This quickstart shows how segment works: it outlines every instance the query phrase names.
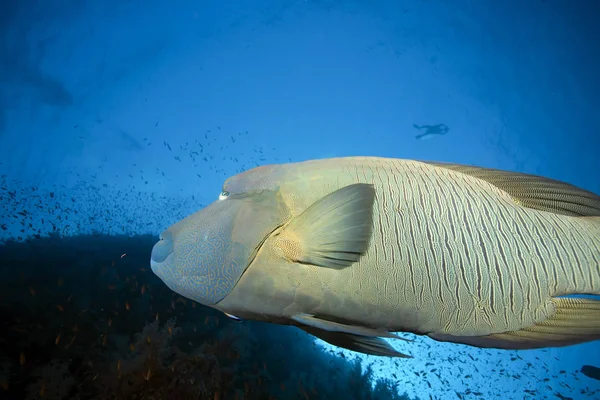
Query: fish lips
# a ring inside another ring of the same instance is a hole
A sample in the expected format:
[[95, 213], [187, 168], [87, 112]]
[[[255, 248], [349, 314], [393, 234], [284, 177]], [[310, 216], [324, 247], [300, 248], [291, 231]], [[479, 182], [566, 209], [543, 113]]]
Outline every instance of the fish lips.
[[159, 240], [153, 247], [151, 254], [150, 266], [154, 274], [155, 274], [167, 284], [168, 279], [166, 279], [167, 275], [173, 271], [171, 265], [174, 261], [174, 245], [169, 232], [164, 232], [159, 235]]
[[150, 265], [153, 272], [171, 290], [185, 297], [203, 304], [207, 303], [204, 299], [198, 298], [195, 289], [201, 278], [196, 276], [183, 274], [180, 269], [176, 267], [177, 259], [172, 240], [161, 237], [161, 240], [154, 245], [151, 256]]
[[[185, 297], [207, 306], [213, 306], [229, 294], [251, 261], [256, 241], [262, 238], [246, 234], [245, 222], [253, 222], [254, 217], [251, 199], [231, 201], [218, 201], [178, 222], [160, 234], [160, 239], [153, 247], [150, 258], [150, 265], [154, 274], [159, 277], [168, 288]], [[234, 240], [236, 228], [240, 238], [244, 243]]]

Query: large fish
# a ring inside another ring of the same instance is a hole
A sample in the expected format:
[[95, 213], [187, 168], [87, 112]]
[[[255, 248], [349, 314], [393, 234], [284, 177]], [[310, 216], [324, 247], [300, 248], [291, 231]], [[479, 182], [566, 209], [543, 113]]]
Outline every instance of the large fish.
[[506, 349], [523, 349], [571, 345], [600, 338], [600, 300], [564, 296], [579, 294], [600, 295], [600, 196], [574, 186], [538, 176], [462, 165], [367, 157], [325, 159], [259, 167], [228, 178], [217, 201], [163, 231], [151, 254], [151, 267], [167, 286], [181, 295], [239, 318], [294, 325], [332, 344], [368, 354], [406, 357], [380, 338], [401, 331], [430, 336], [435, 340]]

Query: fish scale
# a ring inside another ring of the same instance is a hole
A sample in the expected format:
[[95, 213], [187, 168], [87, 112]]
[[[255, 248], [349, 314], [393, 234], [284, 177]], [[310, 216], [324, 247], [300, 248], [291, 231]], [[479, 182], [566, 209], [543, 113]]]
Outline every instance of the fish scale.
[[[164, 232], [151, 261], [153, 271], [173, 290], [231, 316], [297, 326], [335, 345], [370, 354], [406, 357], [377, 337], [399, 337], [391, 332], [402, 331], [428, 335], [434, 339], [481, 347], [530, 348], [567, 345], [600, 338], [600, 300], [561, 298], [573, 294], [600, 294], [600, 196], [562, 182], [531, 175], [463, 165], [370, 157], [350, 157], [265, 166], [244, 172], [226, 180], [219, 200]], [[195, 247], [189, 237], [201, 237], [206, 242], [229, 240], [230, 244], [209, 247], [201, 242], [191, 254], [180, 254], [178, 248]], [[218, 277], [209, 291], [203, 276]]]
[[[374, 229], [373, 243], [365, 255], [347, 278], [336, 277], [328, 279], [342, 280], [349, 293], [354, 290], [353, 282], [363, 282], [363, 292], [377, 292], [377, 287], [364, 288], [364, 276], [368, 276], [381, 261], [376, 255], [384, 253], [391, 257], [387, 272], [392, 280], [410, 283], [399, 290], [403, 297], [402, 302], [416, 309], [416, 323], [398, 327], [397, 322], [389, 321], [386, 325], [418, 332], [440, 332], [448, 334], [485, 334], [514, 330], [522, 326], [543, 320], [554, 310], [549, 297], [580, 291], [592, 292], [585, 287], [574, 287], [575, 283], [584, 279], [583, 272], [570, 268], [570, 280], [565, 268], [560, 268], [578, 243], [591, 240], [579, 236], [574, 241], [559, 243], [559, 257], [551, 255], [550, 247], [543, 244], [551, 242], [550, 228], [557, 225], [575, 232], [581, 220], [561, 218], [555, 215], [515, 206], [511, 198], [485, 181], [469, 179], [465, 174], [448, 171], [444, 174], [446, 185], [431, 181], [437, 174], [428, 173], [428, 169], [437, 169], [427, 164], [392, 160], [387, 168], [393, 172], [395, 186], [385, 177], [374, 172], [373, 167], [362, 162], [354, 167], [359, 171], [332, 170], [341, 186], [354, 183], [374, 183], [378, 200], [374, 220], [397, 220], [397, 225], [407, 227], [402, 231]], [[493, 314], [479, 288], [487, 286], [499, 301], [511, 305], [502, 313]], [[387, 300], [392, 296], [382, 292], [376, 306], [384, 308], [391, 319], [406, 319], [409, 310], [388, 310]], [[426, 232], [428, 228], [447, 239], [441, 242], [446, 245], [435, 249], [421, 244], [432, 243]], [[436, 273], [438, 280], [445, 283], [442, 297], [426, 285]], [[390, 190], [412, 195], [404, 197], [402, 206], [386, 200], [390, 195]], [[482, 271], [483, 252], [500, 255]], [[427, 223], [427, 214], [439, 216], [439, 210], [447, 210], [445, 223], [439, 223], [441, 218], [428, 218], [436, 224]], [[477, 247], [476, 232], [488, 237]], [[461, 304], [460, 308], [446, 309], [445, 304]], [[508, 215], [522, 223], [514, 224], [504, 218]], [[506, 229], [493, 229], [498, 226], [511, 227], [511, 234], [506, 234]], [[422, 323], [423, 318], [436, 323], [429, 325]], [[405, 213], [395, 211], [397, 206], [409, 212]], [[449, 269], [455, 272], [454, 279], [448, 276]], [[500, 275], [500, 282], [493, 278], [493, 273]], [[593, 280], [598, 286], [599, 278], [597, 273]], [[442, 259], [441, 263], [435, 263], [436, 256]], [[549, 282], [544, 288], [540, 282]], [[512, 274], [500, 272], [512, 270]]]

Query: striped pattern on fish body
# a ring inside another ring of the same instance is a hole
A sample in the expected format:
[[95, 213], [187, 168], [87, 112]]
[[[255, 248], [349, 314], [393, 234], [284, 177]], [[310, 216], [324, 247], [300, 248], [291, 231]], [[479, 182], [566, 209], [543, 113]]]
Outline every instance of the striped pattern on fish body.
[[[518, 330], [546, 320], [556, 312], [553, 297], [575, 293], [600, 293], [600, 225], [597, 220], [569, 216], [523, 207], [505, 191], [486, 181], [439, 165], [415, 161], [374, 158], [347, 158], [314, 161], [285, 165], [278, 181], [281, 195], [295, 218], [320, 198], [345, 186], [357, 183], [374, 184], [375, 194], [373, 235], [367, 253], [355, 264], [342, 270], [310, 265], [297, 265], [283, 269], [288, 285], [296, 288], [285, 311], [291, 314], [302, 311], [313, 315], [331, 315], [348, 322], [361, 323], [391, 331], [405, 331], [462, 336], [478, 336]], [[288, 243], [303, 240], [296, 238], [290, 241], [280, 235], [265, 242], [263, 251], [269, 259], [274, 254], [290, 255], [294, 251], [286, 248]], [[276, 276], [283, 271], [272, 259], [262, 261], [260, 252], [255, 263], [261, 274]], [[250, 277], [253, 272], [252, 266], [246, 273]], [[270, 293], [266, 286], [263, 293]]]
[[600, 196], [568, 184], [538, 176], [462, 165], [369, 157], [350, 157], [257, 167], [227, 179], [218, 200], [165, 230], [151, 252], [151, 269], [175, 292], [223, 312], [232, 317], [293, 325], [334, 345], [369, 354], [408, 358], [380, 337], [401, 338], [392, 332], [406, 331], [429, 336], [437, 340], [486, 347], [517, 349], [562, 346], [600, 339], [600, 299], [563, 297], [576, 294], [600, 295]]

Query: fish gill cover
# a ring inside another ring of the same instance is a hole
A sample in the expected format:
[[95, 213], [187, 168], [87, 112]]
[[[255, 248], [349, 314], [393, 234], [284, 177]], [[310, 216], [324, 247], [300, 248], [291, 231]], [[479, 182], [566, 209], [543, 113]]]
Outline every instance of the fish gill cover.
[[0, 13], [0, 239], [0, 399], [187, 399], [370, 399], [403, 398], [512, 399], [599, 398], [600, 387], [594, 377], [600, 355], [598, 344], [529, 351], [502, 351], [439, 343], [410, 334], [412, 344], [390, 342], [415, 358], [406, 360], [364, 356], [329, 346], [297, 329], [230, 319], [171, 292], [149, 269], [150, 252], [159, 231], [217, 199], [225, 178], [255, 166], [336, 155], [373, 155], [449, 161], [542, 174], [600, 192], [597, 125], [600, 87], [597, 73], [598, 49], [589, 42], [599, 36], [595, 2], [581, 2], [574, 8], [554, 1], [489, 3], [453, 1], [335, 1], [331, 0], [183, 1], [168, 4], [160, 1], [48, 2], [8, 0]]

